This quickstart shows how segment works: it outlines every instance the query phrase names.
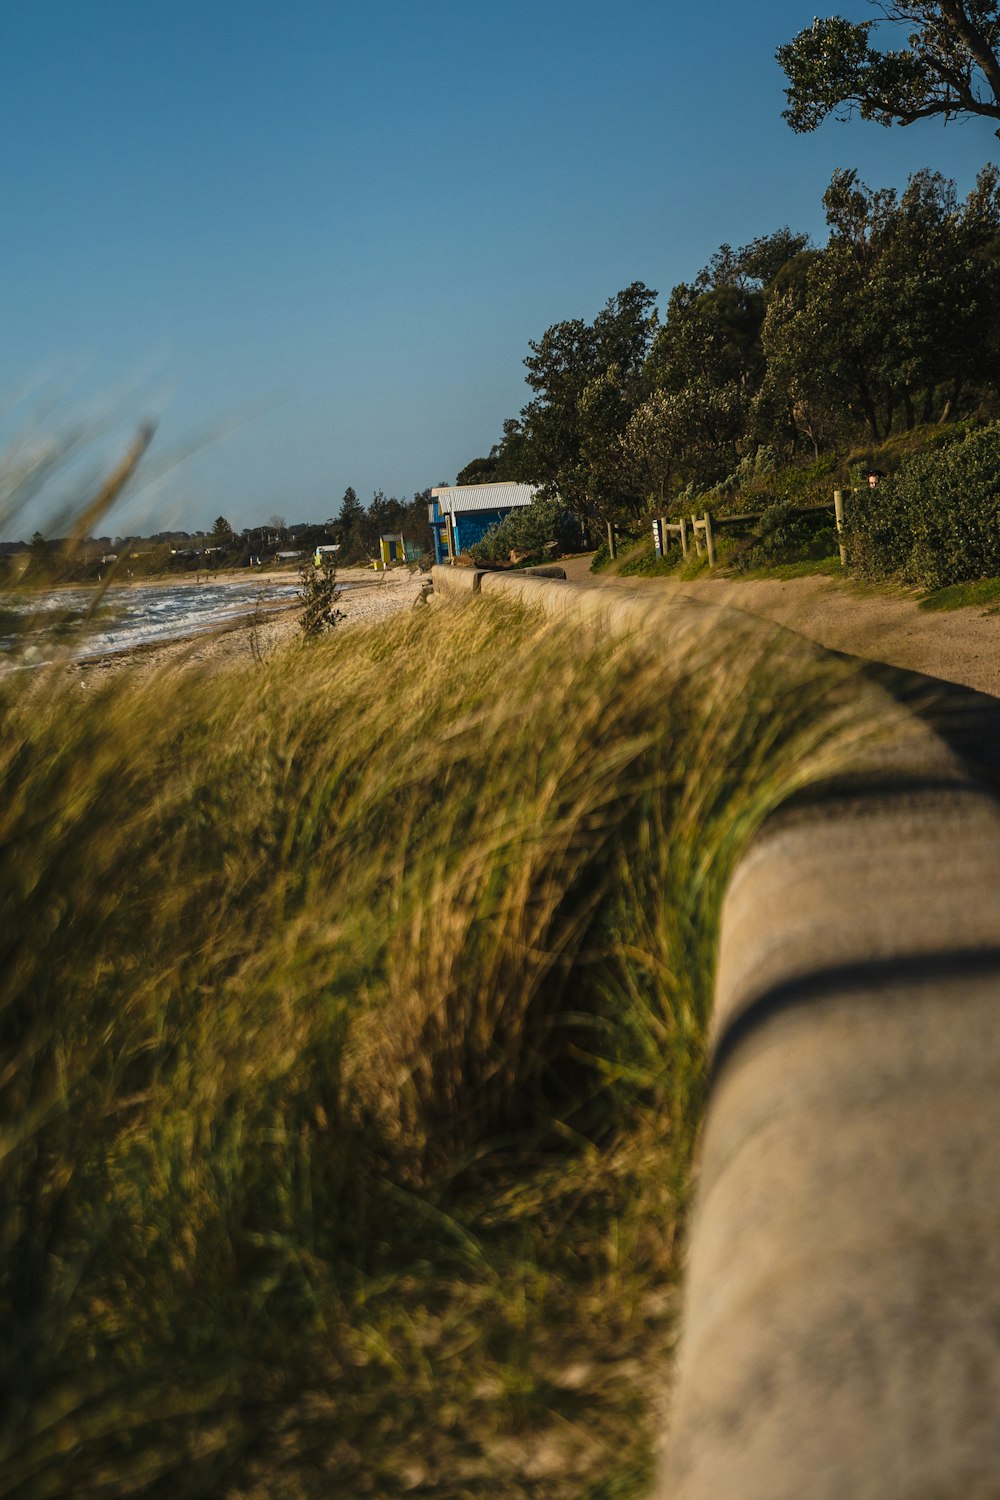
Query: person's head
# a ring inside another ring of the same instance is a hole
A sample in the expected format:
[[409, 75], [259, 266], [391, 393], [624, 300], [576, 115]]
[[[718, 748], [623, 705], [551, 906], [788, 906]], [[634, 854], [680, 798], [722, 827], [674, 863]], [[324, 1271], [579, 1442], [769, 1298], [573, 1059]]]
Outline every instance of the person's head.
[[875, 488], [884, 475], [882, 472], [875, 469], [870, 469], [867, 473], [867, 482], [869, 488]]

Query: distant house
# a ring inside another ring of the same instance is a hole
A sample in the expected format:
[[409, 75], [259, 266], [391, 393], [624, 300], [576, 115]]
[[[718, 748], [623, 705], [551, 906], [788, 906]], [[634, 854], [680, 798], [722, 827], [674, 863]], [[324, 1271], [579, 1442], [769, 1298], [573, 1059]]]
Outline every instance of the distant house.
[[537, 492], [536, 487], [511, 481], [470, 485], [432, 488], [428, 519], [434, 536], [435, 560], [439, 563], [452, 560], [460, 553], [479, 540], [513, 510], [530, 504]]

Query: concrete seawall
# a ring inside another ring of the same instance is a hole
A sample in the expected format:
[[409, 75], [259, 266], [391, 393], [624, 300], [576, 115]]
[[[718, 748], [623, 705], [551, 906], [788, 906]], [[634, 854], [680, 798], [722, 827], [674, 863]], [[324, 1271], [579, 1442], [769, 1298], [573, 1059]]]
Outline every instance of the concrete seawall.
[[[734, 874], [723, 908], [712, 1032], [714, 1075], [701, 1150], [698, 1196], [690, 1240], [682, 1335], [661, 1492], [665, 1500], [839, 1500], [843, 1497], [983, 1497], [1000, 1495], [1000, 838], [998, 803], [934, 732], [871, 682], [858, 680], [890, 729], [848, 784], [808, 792], [765, 824]], [[513, 576], [438, 567], [433, 574], [437, 592], [511, 596], [593, 628], [629, 633], [667, 651], [732, 632], [771, 633], [780, 652], [782, 629], [712, 604]]]

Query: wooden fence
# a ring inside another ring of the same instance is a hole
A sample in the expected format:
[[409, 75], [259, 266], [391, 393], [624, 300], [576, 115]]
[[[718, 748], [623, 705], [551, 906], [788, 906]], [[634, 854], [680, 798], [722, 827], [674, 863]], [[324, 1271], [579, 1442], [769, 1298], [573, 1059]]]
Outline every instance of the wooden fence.
[[[719, 516], [707, 511], [700, 517], [694, 514], [675, 521], [660, 516], [652, 517], [652, 531], [655, 555], [660, 558], [668, 556], [672, 538], [676, 537], [683, 557], [688, 558], [692, 545], [698, 557], [707, 553], [709, 567], [714, 567], [717, 561], [715, 540], [716, 532], [719, 528], [734, 527], [759, 522], [765, 511]], [[791, 514], [809, 514], [833, 510], [838, 538], [841, 567], [846, 566], [846, 551], [843, 541], [844, 507], [844, 490], [838, 489], [833, 491], [832, 501], [789, 507]], [[610, 522], [608, 526], [609, 544], [612, 558], [616, 558], [619, 528]]]

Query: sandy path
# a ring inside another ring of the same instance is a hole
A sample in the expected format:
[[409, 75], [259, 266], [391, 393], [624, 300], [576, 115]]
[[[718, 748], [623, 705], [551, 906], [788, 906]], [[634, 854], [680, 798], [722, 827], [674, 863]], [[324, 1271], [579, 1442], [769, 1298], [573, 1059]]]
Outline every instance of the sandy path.
[[862, 591], [838, 579], [818, 576], [786, 580], [745, 580], [723, 577], [682, 582], [662, 578], [614, 577], [589, 572], [590, 556], [562, 560], [568, 579], [664, 591], [735, 608], [782, 624], [830, 649], [962, 685], [1000, 698], [1000, 616], [974, 606], [946, 612], [924, 610], [904, 590], [890, 594]]

